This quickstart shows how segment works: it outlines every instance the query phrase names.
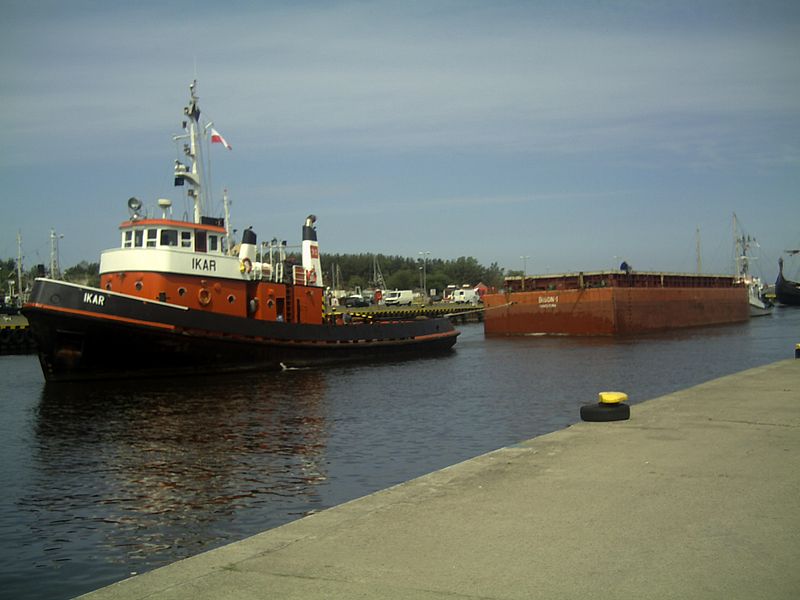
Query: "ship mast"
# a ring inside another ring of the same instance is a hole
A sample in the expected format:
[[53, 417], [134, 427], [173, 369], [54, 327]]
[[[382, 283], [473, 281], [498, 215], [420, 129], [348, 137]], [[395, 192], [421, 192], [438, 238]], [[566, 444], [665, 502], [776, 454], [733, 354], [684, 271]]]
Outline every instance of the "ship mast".
[[700, 229], [698, 226], [696, 229], [696, 264], [697, 274], [702, 274], [702, 263], [701, 244], [701, 240]]
[[188, 118], [182, 122], [186, 134], [172, 137], [176, 140], [187, 140], [184, 144], [184, 153], [189, 159], [191, 165], [188, 166], [176, 160], [175, 169], [175, 186], [182, 186], [188, 181], [189, 189], [186, 194], [192, 199], [194, 210], [194, 222], [199, 223], [205, 214], [206, 204], [206, 198], [203, 183], [202, 162], [202, 139], [205, 133], [200, 121], [200, 111], [198, 103], [199, 98], [196, 93], [197, 84], [196, 79], [190, 86], [190, 102], [184, 109], [184, 115]]
[[750, 277], [750, 262], [755, 258], [748, 254], [752, 246], [758, 247], [758, 241], [745, 233], [738, 220], [737, 215], [733, 213], [734, 250], [735, 268], [736, 275], [746, 282]]
[[227, 189], [224, 189], [223, 194], [223, 199], [224, 215], [226, 234], [226, 248], [229, 249], [233, 247], [233, 242], [230, 225], [230, 202], [227, 193]]
[[737, 216], [734, 211], [733, 216], [734, 257], [734, 267], [736, 276], [743, 280], [747, 275], [748, 266], [747, 262], [746, 251], [747, 250], [744, 233], [740, 236]]

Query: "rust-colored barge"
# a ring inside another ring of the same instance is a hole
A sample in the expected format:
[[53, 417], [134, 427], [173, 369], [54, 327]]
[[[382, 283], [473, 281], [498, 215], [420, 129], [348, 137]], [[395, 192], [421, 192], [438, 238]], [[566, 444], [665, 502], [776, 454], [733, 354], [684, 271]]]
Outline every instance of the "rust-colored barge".
[[506, 278], [504, 293], [484, 295], [483, 300], [485, 309], [484, 326], [486, 334], [509, 335], [626, 335], [696, 326], [736, 323], [746, 321], [749, 315], [747, 289], [732, 276], [650, 272], [602, 271]]

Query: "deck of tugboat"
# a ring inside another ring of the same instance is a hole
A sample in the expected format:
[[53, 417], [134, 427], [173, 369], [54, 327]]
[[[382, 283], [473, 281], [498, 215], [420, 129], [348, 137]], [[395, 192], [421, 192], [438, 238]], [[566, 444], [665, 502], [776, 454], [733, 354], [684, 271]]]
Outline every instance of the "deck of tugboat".
[[[38, 279], [33, 295], [26, 309], [27, 313], [48, 312], [83, 319], [94, 319], [163, 329], [167, 328], [191, 335], [217, 335], [240, 336], [244, 339], [250, 339], [298, 343], [332, 343], [379, 342], [394, 343], [400, 340], [431, 339], [457, 335], [449, 321], [440, 315], [433, 315], [434, 318], [399, 318], [384, 321], [368, 319], [350, 323], [331, 323], [315, 324], [260, 321], [246, 318], [188, 309], [184, 306], [54, 280]], [[52, 297], [58, 297], [58, 304], [53, 304]]]
[[532, 598], [796, 598], [800, 592], [800, 544], [797, 499], [800, 494], [800, 401], [800, 360], [787, 360], [718, 379], [633, 406], [629, 422], [583, 423], [490, 453], [206, 553], [121, 582], [84, 596], [88, 600], [259, 598], [416, 598], [420, 599], [469, 598], [513, 599]]

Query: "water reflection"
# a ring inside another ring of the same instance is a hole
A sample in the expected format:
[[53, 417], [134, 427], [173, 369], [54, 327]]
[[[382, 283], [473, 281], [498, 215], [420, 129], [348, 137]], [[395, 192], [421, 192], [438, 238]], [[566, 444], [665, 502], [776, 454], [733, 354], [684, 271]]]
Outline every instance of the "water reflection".
[[723, 375], [793, 356], [800, 329], [800, 310], [786, 310], [739, 325], [676, 331], [633, 338], [485, 338], [481, 325], [465, 325], [454, 353], [430, 359], [245, 376], [43, 387], [35, 357], [4, 357], [0, 364], [0, 446], [3, 450], [3, 486], [0, 490], [0, 535], [6, 545], [0, 555], [0, 598], [69, 598], [125, 577], [288, 522], [310, 511], [325, 508], [506, 445], [577, 422], [580, 405], [594, 400], [601, 389], [619, 389], [629, 394], [632, 404]]
[[177, 381], [161, 380], [139, 381], [134, 386], [117, 383], [44, 387], [36, 416], [34, 461], [39, 481], [20, 502], [20, 509], [35, 514], [33, 535], [47, 539], [45, 556], [51, 561], [69, 560], [75, 543], [102, 555], [102, 562], [124, 564], [135, 570], [183, 557], [237, 538], [241, 520], [261, 518], [268, 528], [270, 515], [258, 511], [260, 505], [284, 514], [287, 509], [302, 514], [320, 503], [315, 487], [326, 480], [325, 457], [328, 431], [324, 373], [312, 371]]

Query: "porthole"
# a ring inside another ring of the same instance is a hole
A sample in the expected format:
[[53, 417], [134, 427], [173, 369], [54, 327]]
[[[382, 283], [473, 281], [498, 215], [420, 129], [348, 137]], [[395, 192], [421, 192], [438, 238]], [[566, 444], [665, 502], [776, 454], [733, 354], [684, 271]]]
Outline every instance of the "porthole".
[[136, 281], [135, 284], [135, 288], [137, 291], [141, 291], [143, 289], [143, 285], [142, 281]]
[[110, 291], [112, 288], [112, 283], [110, 281], [105, 284], [105, 289]]
[[181, 287], [179, 289], [178, 287], [178, 292], [179, 296], [183, 296], [185, 295], [187, 291], [186, 288], [182, 287]]
[[232, 295], [228, 295], [227, 300], [230, 304], [233, 304], [235, 301], [235, 296], [231, 294]]

